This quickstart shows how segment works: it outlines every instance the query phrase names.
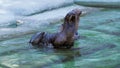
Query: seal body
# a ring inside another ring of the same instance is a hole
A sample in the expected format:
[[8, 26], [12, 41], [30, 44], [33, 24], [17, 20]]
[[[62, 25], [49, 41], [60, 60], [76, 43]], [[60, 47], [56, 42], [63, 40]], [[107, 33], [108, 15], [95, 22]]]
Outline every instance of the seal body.
[[32, 36], [32, 37], [29, 43], [33, 44], [31, 45], [43, 46], [47, 46], [51, 45], [55, 48], [67, 48], [67, 49], [71, 48], [74, 44], [75, 39], [77, 38], [78, 34], [77, 29], [78, 31], [79, 16], [81, 15], [81, 11], [79, 9], [75, 9], [73, 10], [68, 13], [67, 14], [64, 19], [64, 24], [63, 22], [62, 27], [60, 31], [61, 32], [53, 33], [39, 32]]

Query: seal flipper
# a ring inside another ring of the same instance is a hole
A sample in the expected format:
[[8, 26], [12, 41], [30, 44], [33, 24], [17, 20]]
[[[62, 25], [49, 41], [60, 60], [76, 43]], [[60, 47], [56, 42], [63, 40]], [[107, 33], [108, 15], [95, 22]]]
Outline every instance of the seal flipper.
[[35, 34], [31, 37], [31, 38], [29, 42], [30, 43], [33, 45], [38, 45], [43, 38], [43, 36], [45, 32], [39, 32]]

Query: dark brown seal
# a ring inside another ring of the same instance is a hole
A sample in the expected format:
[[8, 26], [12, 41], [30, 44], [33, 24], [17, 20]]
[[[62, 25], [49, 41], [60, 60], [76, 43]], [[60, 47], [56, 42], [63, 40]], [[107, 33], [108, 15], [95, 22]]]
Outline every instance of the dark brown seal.
[[62, 28], [60, 32], [51, 34], [50, 33], [42, 32], [36, 34], [31, 38], [30, 43], [34, 45], [34, 44], [38, 46], [49, 46], [50, 44], [55, 48], [71, 48], [74, 44], [75, 34], [77, 33], [79, 20], [79, 16], [81, 15], [81, 11], [79, 9], [75, 9], [73, 10], [68, 13], [67, 14], [64, 19], [64, 23], [62, 24]]

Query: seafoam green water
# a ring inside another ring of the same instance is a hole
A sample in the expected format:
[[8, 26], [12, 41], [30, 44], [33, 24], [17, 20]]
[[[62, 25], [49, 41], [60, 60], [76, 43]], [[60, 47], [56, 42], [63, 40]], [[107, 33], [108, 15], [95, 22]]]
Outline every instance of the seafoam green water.
[[[0, 41], [0, 68], [120, 68], [120, 10], [116, 9], [106, 9], [101, 11], [92, 13], [81, 17], [80, 20], [80, 26], [78, 31], [81, 37], [81, 39], [77, 40], [75, 43], [74, 49], [64, 50], [66, 49], [58, 50], [46, 48], [35, 48], [29, 45], [28, 42], [32, 35], [32, 34], [27, 35], [16, 38]], [[46, 29], [45, 27], [43, 31], [51, 32], [52, 33], [58, 31], [61, 22], [56, 24], [50, 24]]]

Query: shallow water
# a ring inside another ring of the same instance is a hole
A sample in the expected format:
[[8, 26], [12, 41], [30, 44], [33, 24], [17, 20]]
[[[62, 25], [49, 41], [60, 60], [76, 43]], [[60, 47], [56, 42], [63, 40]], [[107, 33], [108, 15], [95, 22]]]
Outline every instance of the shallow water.
[[[0, 41], [0, 68], [120, 68], [120, 10], [116, 9], [106, 9], [101, 11], [92, 13], [81, 17], [80, 22], [80, 26], [78, 31], [81, 37], [81, 39], [77, 40], [75, 43], [74, 49], [64, 50], [66, 49], [58, 50], [47, 48], [48, 49], [42, 48], [35, 48], [29, 45], [28, 42], [32, 35], [32, 34], [27, 35], [16, 38], [11, 39], [3, 41]], [[46, 26], [43, 31], [52, 32], [50, 33], [55, 32], [58, 30], [61, 23], [61, 22], [56, 24], [54, 23], [49, 25], [46, 29]]]

